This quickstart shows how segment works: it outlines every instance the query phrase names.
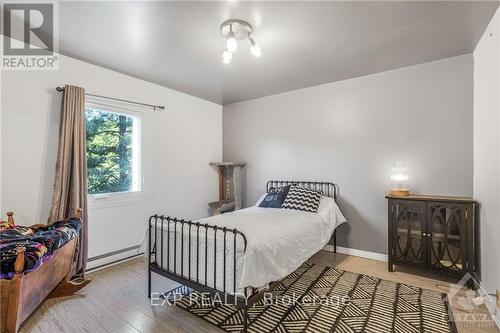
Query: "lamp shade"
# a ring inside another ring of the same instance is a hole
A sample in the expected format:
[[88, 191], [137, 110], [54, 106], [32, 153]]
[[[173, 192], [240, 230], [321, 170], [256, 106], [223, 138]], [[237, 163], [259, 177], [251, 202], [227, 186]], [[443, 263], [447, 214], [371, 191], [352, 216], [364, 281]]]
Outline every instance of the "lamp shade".
[[409, 176], [408, 169], [404, 163], [397, 163], [392, 166], [391, 172], [391, 189], [390, 194], [395, 195], [408, 196], [410, 191], [409, 190]]

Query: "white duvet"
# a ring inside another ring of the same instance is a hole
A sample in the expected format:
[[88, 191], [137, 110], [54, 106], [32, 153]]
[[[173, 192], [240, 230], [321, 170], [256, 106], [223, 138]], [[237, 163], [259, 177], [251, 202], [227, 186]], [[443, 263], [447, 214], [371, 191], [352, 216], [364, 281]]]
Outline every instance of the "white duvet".
[[[335, 202], [332, 198], [322, 197], [318, 213], [314, 213], [278, 208], [261, 208], [257, 206], [199, 220], [203, 224], [216, 225], [220, 227], [235, 228], [245, 234], [247, 241], [247, 249], [243, 252], [243, 243], [239, 237], [236, 249], [236, 286], [237, 292], [248, 286], [259, 288], [267, 286], [270, 282], [279, 280], [297, 269], [300, 265], [325, 246], [331, 238], [336, 227], [346, 221]], [[205, 262], [204, 231], [199, 241], [201, 245], [196, 250], [195, 231], [191, 229], [191, 268], [188, 262], [189, 240], [189, 231], [185, 227], [182, 236], [179, 226], [176, 231], [177, 237], [176, 248], [176, 274], [196, 280], [218, 290], [222, 290], [224, 283], [224, 267], [223, 258], [225, 252], [226, 258], [226, 272], [225, 291], [233, 292], [233, 261], [234, 251], [232, 234], [227, 235], [226, 251], [224, 252], [222, 232], [217, 232], [217, 243], [215, 252], [213, 246], [213, 232], [209, 232], [208, 236], [207, 259], [207, 277], [205, 282]], [[173, 226], [170, 227], [170, 241], [171, 245], [167, 252], [166, 240], [169, 233], [163, 226], [164, 251], [157, 256], [164, 255], [163, 264], [165, 269], [167, 265], [165, 258], [169, 257], [170, 266], [168, 270], [172, 271], [174, 259], [173, 248]], [[160, 243], [160, 230], [157, 230], [157, 243]], [[182, 252], [184, 267], [180, 266]], [[184, 238], [184, 245], [180, 244], [180, 238]], [[198, 265], [196, 258], [197, 254], [199, 258]]]

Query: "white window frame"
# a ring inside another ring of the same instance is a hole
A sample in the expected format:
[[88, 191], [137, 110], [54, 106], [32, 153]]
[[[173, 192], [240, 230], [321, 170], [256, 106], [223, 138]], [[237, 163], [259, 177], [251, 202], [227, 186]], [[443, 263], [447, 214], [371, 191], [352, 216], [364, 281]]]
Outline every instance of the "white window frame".
[[123, 206], [135, 203], [140, 203], [149, 198], [147, 191], [145, 179], [144, 156], [144, 138], [143, 133], [145, 113], [148, 110], [133, 107], [127, 103], [122, 103], [94, 97], [86, 96], [85, 107], [91, 108], [96, 110], [129, 116], [134, 118], [133, 125], [133, 136], [132, 141], [138, 145], [138, 149], [133, 149], [132, 152], [135, 155], [133, 159], [134, 178], [132, 186], [138, 189], [135, 191], [130, 191], [106, 193], [94, 194], [87, 193], [89, 209], [93, 209], [106, 208], [116, 206]]

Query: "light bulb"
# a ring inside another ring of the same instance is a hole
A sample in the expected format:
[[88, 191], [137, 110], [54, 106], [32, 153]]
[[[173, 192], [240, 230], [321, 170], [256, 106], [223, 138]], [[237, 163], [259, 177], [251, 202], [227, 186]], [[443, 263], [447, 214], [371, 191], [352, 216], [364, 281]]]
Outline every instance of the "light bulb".
[[258, 58], [259, 57], [261, 56], [261, 49], [259, 45], [255, 42], [253, 38], [249, 38], [250, 44], [251, 44], [251, 48], [250, 50], [253, 55]]
[[228, 35], [228, 38], [226, 43], [226, 47], [229, 52], [234, 52], [237, 48], [238, 45], [236, 40], [234, 36], [234, 32], [232, 31], [230, 31]]
[[256, 57], [260, 57], [261, 55], [261, 50], [260, 46], [256, 44], [256, 45], [251, 47], [251, 53]]
[[232, 57], [232, 53], [227, 50], [225, 50], [222, 55], [223, 61], [225, 64], [229, 64], [231, 61]]

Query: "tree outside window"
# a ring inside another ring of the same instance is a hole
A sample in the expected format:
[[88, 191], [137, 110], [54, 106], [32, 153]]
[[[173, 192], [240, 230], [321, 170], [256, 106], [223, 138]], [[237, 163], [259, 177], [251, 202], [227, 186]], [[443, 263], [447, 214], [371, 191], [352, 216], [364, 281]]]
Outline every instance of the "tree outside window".
[[137, 151], [139, 147], [136, 133], [138, 119], [129, 115], [105, 111], [87, 107], [86, 112], [87, 165], [88, 187], [88, 194], [94, 194], [139, 191]]

